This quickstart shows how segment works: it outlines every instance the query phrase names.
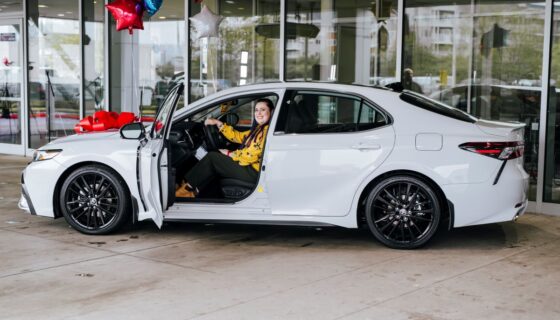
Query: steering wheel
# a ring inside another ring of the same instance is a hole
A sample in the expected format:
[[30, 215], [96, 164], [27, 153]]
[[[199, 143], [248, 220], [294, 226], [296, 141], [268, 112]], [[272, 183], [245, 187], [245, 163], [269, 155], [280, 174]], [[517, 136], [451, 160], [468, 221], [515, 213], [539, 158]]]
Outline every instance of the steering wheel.
[[219, 131], [216, 125], [205, 125], [204, 124], [203, 129], [205, 136], [206, 147], [207, 151], [214, 151], [218, 150], [220, 146], [224, 145], [224, 139], [220, 132]]
[[217, 119], [227, 124], [232, 126], [236, 126], [238, 123], [240, 119], [238, 115], [236, 113], [231, 112], [218, 116]]
[[[203, 129], [204, 131], [207, 151], [215, 151], [222, 147], [226, 145], [226, 141], [223, 135], [218, 130], [217, 126], [213, 125], [207, 125], [209, 126], [204, 125]], [[234, 126], [239, 122], [239, 116], [235, 113], [230, 112], [217, 117], [217, 119], [229, 125]]]

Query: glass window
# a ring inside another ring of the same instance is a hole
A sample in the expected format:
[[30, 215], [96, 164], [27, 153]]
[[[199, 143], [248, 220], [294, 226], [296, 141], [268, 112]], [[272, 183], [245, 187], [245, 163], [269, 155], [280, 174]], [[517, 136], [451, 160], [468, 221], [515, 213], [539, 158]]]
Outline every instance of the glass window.
[[29, 114], [29, 138], [31, 148], [37, 148], [56, 138], [73, 134], [73, 127], [79, 119], [81, 75], [80, 64], [79, 0], [53, 2], [48, 5], [39, 4], [37, 0], [29, 0], [27, 4], [28, 44], [28, 56], [29, 66], [28, 70]]
[[23, 12], [23, 0], [2, 0], [4, 1], [0, 1], [0, 14], [8, 14], [19, 13]]
[[91, 115], [96, 111], [105, 109], [104, 94], [104, 62], [105, 58], [104, 37], [104, 1], [85, 0], [82, 2], [83, 18], [83, 30], [84, 34], [82, 38], [84, 59], [84, 81], [83, 86], [85, 113], [87, 115]]
[[244, 97], [221, 102], [197, 113], [192, 116], [193, 121], [199, 121], [210, 117], [220, 119], [228, 123], [232, 124], [227, 117], [226, 114], [235, 114], [238, 122], [234, 125], [238, 129], [250, 129], [253, 123], [254, 115], [254, 110], [257, 100], [265, 98], [271, 100], [274, 106], [276, 105], [278, 100], [278, 96], [274, 94], [260, 94], [260, 95]]
[[414, 92], [405, 92], [400, 95], [401, 99], [413, 105], [421, 108], [444, 116], [471, 123], [475, 123], [477, 120], [476, 118], [461, 110], [444, 104], [435, 100], [433, 100], [422, 95]]
[[370, 129], [387, 124], [387, 119], [384, 114], [380, 113], [374, 108], [365, 103], [362, 99], [350, 96], [344, 96], [324, 94], [321, 93], [300, 91], [295, 93], [287, 93], [291, 98], [287, 99], [282, 108], [276, 129], [277, 132], [292, 133], [325, 133], [350, 132]]
[[307, 81], [312, 80], [333, 81], [345, 83], [375, 84], [384, 85], [395, 81], [397, 20], [397, 0], [380, 0], [376, 1], [364, 0], [356, 1], [312, 0], [286, 1], [287, 12], [286, 33], [286, 79]]
[[[153, 125], [151, 133], [151, 137], [157, 139], [162, 139], [165, 132], [166, 125], [168, 121], [169, 117], [173, 113], [173, 109], [176, 104], [184, 104], [178, 100], [183, 100], [182, 88], [176, 86], [175, 90], [170, 92], [165, 98], [162, 102], [161, 106]], [[181, 92], [178, 97], [178, 90], [181, 90]]]
[[407, 0], [404, 14], [405, 18], [402, 83], [405, 88], [424, 94], [483, 119], [525, 123], [525, 169], [530, 175], [529, 200], [535, 200], [536, 196], [538, 141], [541, 91], [541, 74], [543, 54], [545, 1], [517, 1], [510, 3], [488, 0], [479, 1]]
[[111, 59], [110, 65], [111, 89], [111, 100], [110, 107], [112, 111], [129, 111], [141, 114], [146, 121], [151, 121], [168, 93], [176, 84], [184, 81], [185, 33], [185, 20], [184, 16], [185, 4], [184, 0], [166, 0], [155, 15], [144, 19], [144, 30], [134, 30], [132, 37], [127, 30], [116, 31], [115, 20], [111, 17], [110, 35], [111, 41], [110, 51]]
[[0, 143], [21, 144], [22, 142], [21, 122], [23, 77], [23, 58], [22, 47], [23, 38], [19, 21], [4, 21], [0, 20], [0, 58], [2, 62], [0, 69], [0, 107], [1, 111], [0, 122]]
[[280, 54], [279, 49], [280, 27], [280, 1], [252, 0], [213, 0], [205, 1], [201, 4], [191, 0], [190, 5], [191, 11], [190, 15], [196, 19], [203, 5], [207, 6], [213, 14], [221, 16], [223, 20], [219, 23], [217, 35], [212, 37], [199, 37], [200, 30], [196, 30], [195, 24], [191, 22], [190, 39], [191, 60], [189, 64], [190, 77], [189, 88], [191, 102], [213, 93], [231, 87], [266, 81], [277, 81], [279, 77]]
[[[547, 123], [546, 129], [547, 133], [545, 159], [544, 182], [544, 188], [543, 201], [548, 202], [560, 203], [560, 156], [560, 118], [560, 91], [559, 87], [560, 81], [560, 44], [558, 22], [560, 19], [560, 13], [555, 9], [553, 18], [554, 24], [552, 40], [549, 88]], [[554, 8], [560, 7], [560, 1], [554, 1]]]

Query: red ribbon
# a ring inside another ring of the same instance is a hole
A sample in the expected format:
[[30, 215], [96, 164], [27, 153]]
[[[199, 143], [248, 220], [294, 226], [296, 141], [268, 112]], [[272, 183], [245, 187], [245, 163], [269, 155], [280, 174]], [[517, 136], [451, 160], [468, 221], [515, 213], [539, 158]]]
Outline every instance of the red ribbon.
[[117, 112], [99, 111], [95, 112], [93, 116], [88, 116], [82, 119], [75, 125], [74, 130], [77, 134], [78, 133], [93, 131], [105, 131], [111, 129], [118, 129], [126, 124], [131, 123], [139, 119], [131, 112], [123, 112], [119, 114]]

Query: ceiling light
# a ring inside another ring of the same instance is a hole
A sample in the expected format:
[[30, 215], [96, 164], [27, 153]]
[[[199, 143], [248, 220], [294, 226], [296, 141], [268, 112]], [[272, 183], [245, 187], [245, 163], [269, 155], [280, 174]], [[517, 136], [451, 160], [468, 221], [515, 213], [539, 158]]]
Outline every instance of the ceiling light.
[[64, 17], [65, 15], [61, 13], [56, 15], [59, 17]]
[[246, 8], [242, 7], [238, 7], [237, 9], [239, 10], [243, 10]]
[[72, 14], [74, 12], [68, 11], [67, 10], [66, 14]]
[[48, 6], [47, 5], [39, 4], [38, 7], [41, 8], [48, 8]]
[[229, 4], [233, 4], [236, 2], [231, 0], [226, 0], [225, 2]]
[[231, 11], [227, 10], [225, 10], [224, 13], [227, 14], [231, 14]]
[[168, 18], [164, 16], [160, 16], [159, 19], [163, 20]]

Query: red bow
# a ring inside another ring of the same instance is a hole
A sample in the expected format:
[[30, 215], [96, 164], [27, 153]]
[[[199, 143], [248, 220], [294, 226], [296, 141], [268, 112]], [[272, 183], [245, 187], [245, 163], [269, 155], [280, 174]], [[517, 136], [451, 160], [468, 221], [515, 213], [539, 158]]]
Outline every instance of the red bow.
[[74, 130], [77, 134], [78, 133], [93, 131], [105, 131], [111, 129], [118, 129], [126, 124], [131, 123], [139, 119], [131, 112], [123, 112], [119, 114], [115, 112], [99, 111], [94, 113], [93, 118], [92, 116], [88, 116], [82, 119], [75, 125]]

